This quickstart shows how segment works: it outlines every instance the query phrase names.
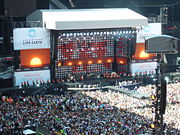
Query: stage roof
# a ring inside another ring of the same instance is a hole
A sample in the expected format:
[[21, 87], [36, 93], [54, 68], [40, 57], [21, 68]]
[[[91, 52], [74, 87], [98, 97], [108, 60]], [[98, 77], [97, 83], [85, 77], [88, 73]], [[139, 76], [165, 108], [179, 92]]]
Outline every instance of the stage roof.
[[42, 23], [45, 28], [53, 30], [69, 30], [90, 29], [112, 28], [139, 27], [140, 27], [148, 24], [148, 19], [145, 17], [127, 8], [108, 8], [106, 9], [56, 9], [38, 10], [27, 16], [26, 21], [29, 22], [34, 21], [38, 21]]

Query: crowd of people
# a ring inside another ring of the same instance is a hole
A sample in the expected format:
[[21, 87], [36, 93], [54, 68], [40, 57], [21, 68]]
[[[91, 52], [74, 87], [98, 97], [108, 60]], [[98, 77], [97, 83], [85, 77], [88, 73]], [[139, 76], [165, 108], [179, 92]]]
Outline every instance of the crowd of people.
[[80, 92], [73, 94], [68, 94], [60, 96], [37, 96], [19, 97], [15, 99], [10, 100], [3, 97], [2, 103], [0, 105], [1, 110], [0, 115], [0, 132], [4, 132], [13, 129], [18, 128], [22, 128], [36, 126], [42, 126], [48, 130], [53, 134], [58, 133], [71, 135], [78, 134], [90, 135], [99, 134], [127, 134], [138, 134], [150, 132], [148, 129], [149, 122], [151, 121], [143, 117], [130, 112], [125, 109], [116, 107], [109, 104], [113, 101], [105, 102], [101, 101], [97, 99], [91, 97], [88, 95], [95, 95], [102, 98], [103, 93], [108, 95], [108, 92], [103, 92], [97, 91], [95, 92]]
[[[152, 110], [150, 106], [151, 103], [149, 99], [140, 99], [129, 96], [118, 91], [113, 91], [110, 89], [107, 91], [98, 90], [94, 91], [79, 91], [75, 93], [66, 93], [62, 95], [46, 95], [22, 96], [14, 97], [2, 96], [0, 104], [0, 133], [4, 133], [11, 134], [7, 131], [18, 129], [23, 129], [31, 127], [43, 127], [53, 135], [59, 134], [60, 135], [107, 135], [111, 134], [116, 135], [122, 134], [123, 135], [130, 135], [139, 134], [152, 133], [152, 129], [149, 128], [149, 126], [153, 121], [154, 116]], [[167, 103], [166, 112], [164, 116], [164, 121], [166, 124], [166, 133], [174, 135], [180, 134], [180, 105], [179, 101], [180, 93], [180, 83], [175, 81], [172, 85], [172, 83], [167, 85]], [[138, 86], [135, 90], [136, 92], [150, 94], [155, 93], [156, 90], [154, 85], [150, 84], [148, 85]], [[134, 82], [124, 82], [122, 83], [118, 83], [120, 86], [133, 83]]]
[[[174, 81], [173, 83], [169, 83], [168, 82], [167, 87], [166, 102], [167, 100], [166, 111], [164, 117], [164, 121], [168, 124], [172, 126], [172, 127], [177, 129], [180, 130], [180, 82]], [[139, 87], [137, 90], [137, 92], [142, 93], [148, 94], [155, 95], [156, 91], [156, 89], [155, 85], [150, 84], [148, 85]]]

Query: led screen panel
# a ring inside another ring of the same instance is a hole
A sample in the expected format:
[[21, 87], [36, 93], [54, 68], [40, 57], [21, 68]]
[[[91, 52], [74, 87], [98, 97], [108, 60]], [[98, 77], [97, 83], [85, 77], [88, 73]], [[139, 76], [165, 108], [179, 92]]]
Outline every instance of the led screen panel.
[[49, 65], [50, 63], [50, 49], [33, 49], [31, 50], [20, 50], [20, 67], [22, 68], [37, 67], [44, 67]]

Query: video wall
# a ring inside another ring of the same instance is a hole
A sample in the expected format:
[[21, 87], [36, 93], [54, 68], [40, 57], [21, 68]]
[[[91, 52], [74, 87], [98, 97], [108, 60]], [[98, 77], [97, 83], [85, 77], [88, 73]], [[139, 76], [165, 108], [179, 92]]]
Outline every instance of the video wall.
[[[61, 78], [67, 76], [68, 73], [73, 74], [83, 74], [92, 73], [90, 72], [101, 74], [106, 73], [110, 73], [114, 71], [113, 66], [114, 63], [118, 63], [117, 73], [123, 73], [127, 72], [127, 60], [129, 56], [129, 48], [130, 46], [127, 41], [130, 40], [135, 40], [135, 32], [130, 29], [112, 29], [106, 30], [108, 29], [104, 30], [89, 30], [78, 32], [73, 31], [69, 32], [60, 32], [59, 34], [57, 47], [57, 51], [56, 70], [55, 68], [57, 78]], [[115, 58], [119, 58], [118, 60]]]

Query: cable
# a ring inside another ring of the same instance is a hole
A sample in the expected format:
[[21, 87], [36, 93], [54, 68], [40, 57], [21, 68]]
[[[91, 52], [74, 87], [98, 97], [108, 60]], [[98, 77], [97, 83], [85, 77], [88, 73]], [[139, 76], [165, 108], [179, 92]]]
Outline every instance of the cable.
[[75, 8], [75, 5], [72, 0], [69, 0], [69, 4], [70, 2], [71, 7]]

